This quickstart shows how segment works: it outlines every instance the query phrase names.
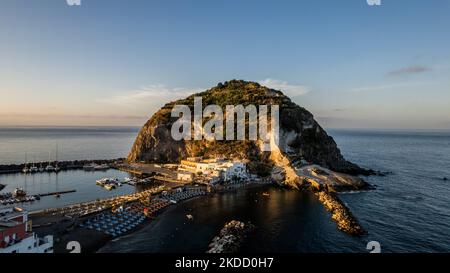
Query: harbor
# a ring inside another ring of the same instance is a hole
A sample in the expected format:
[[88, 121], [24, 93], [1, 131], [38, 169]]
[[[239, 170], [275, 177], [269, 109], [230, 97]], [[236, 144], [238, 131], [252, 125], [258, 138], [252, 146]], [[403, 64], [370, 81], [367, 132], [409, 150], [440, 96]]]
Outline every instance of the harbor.
[[77, 169], [73, 170], [69, 170], [56, 173], [43, 173], [25, 174], [21, 172], [17, 173], [0, 174], [0, 183], [6, 186], [0, 193], [0, 195], [6, 195], [3, 197], [12, 197], [12, 193], [18, 188], [24, 190], [28, 196], [45, 196], [49, 193], [57, 193], [72, 190], [76, 191], [61, 194], [57, 194], [41, 198], [32, 202], [22, 202], [16, 203], [13, 205], [22, 207], [29, 211], [38, 211], [51, 208], [58, 208], [82, 202], [86, 202], [129, 194], [144, 190], [146, 186], [142, 184], [134, 186], [127, 184], [110, 191], [96, 185], [96, 180], [106, 177], [116, 177], [122, 181], [126, 178], [131, 178], [131, 174], [113, 169], [109, 169], [105, 171], [86, 171], [82, 169]]

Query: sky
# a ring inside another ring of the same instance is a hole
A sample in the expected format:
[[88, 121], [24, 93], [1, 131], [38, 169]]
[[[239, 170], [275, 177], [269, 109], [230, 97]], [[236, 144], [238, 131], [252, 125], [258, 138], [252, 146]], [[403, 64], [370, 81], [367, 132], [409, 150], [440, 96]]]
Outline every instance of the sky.
[[369, 6], [365, 0], [332, 1], [328, 0], [301, 1], [227, 0], [167, 0], [159, 1], [81, 0], [81, 6], [68, 6], [65, 0], [0, 0], [0, 126], [140, 126], [165, 103], [211, 87], [229, 79], [241, 79], [258, 82], [286, 93], [297, 103], [309, 110], [325, 128], [442, 129], [450, 129], [450, 0], [381, 0], [381, 6]]

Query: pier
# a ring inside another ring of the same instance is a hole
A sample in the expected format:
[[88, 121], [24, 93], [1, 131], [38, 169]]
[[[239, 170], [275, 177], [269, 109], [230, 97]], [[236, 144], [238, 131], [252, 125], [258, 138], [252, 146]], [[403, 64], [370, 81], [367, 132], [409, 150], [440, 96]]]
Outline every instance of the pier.
[[132, 163], [123, 163], [115, 166], [120, 170], [131, 173], [146, 177], [157, 181], [170, 183], [176, 186], [180, 186], [193, 183], [191, 182], [178, 180], [176, 171], [171, 169], [162, 167], [156, 164]]
[[47, 196], [58, 195], [72, 193], [76, 192], [76, 190], [74, 189], [70, 190], [62, 191], [53, 192], [49, 192], [40, 194], [37, 195], [41, 197]]
[[49, 192], [45, 193], [37, 194], [22, 196], [18, 196], [14, 197], [12, 193], [5, 193], [0, 195], [0, 205], [11, 205], [21, 203], [26, 203], [33, 202], [38, 200], [42, 197], [49, 196], [58, 196], [62, 194], [66, 194], [76, 192], [76, 190], [72, 189], [74, 190], [69, 190], [53, 192]]

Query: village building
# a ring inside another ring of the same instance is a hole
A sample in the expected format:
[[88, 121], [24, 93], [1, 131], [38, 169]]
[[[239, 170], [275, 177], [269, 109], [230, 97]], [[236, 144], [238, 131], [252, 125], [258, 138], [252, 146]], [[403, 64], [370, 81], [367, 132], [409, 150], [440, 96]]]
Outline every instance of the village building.
[[218, 159], [208, 159], [204, 160], [201, 158], [195, 157], [197, 158], [187, 158], [186, 160], [182, 160], [178, 170], [179, 170], [178, 180], [186, 181], [187, 177], [186, 173], [190, 173], [194, 175], [199, 176], [206, 177], [207, 180], [209, 180], [210, 184], [215, 184], [221, 181], [225, 181], [226, 182], [243, 179], [247, 179], [248, 175], [246, 165], [244, 162], [236, 160], [228, 161], [222, 158]]
[[32, 230], [32, 225], [30, 220], [28, 220], [28, 212], [19, 208], [2, 208], [0, 211], [0, 253], [53, 253], [53, 236], [50, 235], [43, 238], [38, 237]]
[[177, 174], [177, 179], [181, 181], [192, 182], [194, 177], [194, 174], [191, 172], [183, 171], [179, 171]]

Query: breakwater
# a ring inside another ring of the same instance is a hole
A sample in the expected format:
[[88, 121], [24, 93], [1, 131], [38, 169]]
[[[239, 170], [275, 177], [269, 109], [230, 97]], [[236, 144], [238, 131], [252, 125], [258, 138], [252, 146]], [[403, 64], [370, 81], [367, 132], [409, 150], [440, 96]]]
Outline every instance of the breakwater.
[[[125, 158], [118, 158], [116, 159], [108, 159], [86, 160], [62, 161], [57, 162], [60, 170], [71, 170], [82, 169], [85, 165], [94, 163], [97, 164], [106, 164], [113, 168], [118, 164], [122, 164]], [[18, 164], [6, 164], [0, 165], [0, 174], [15, 173], [19, 173], [27, 166], [33, 165], [37, 167], [41, 167], [41, 166], [45, 168], [49, 163], [54, 164], [54, 161], [50, 162], [47, 161], [43, 162], [38, 162]]]
[[234, 220], [233, 220], [225, 224], [225, 225], [221, 230], [218, 236], [214, 237], [210, 245], [209, 244], [210, 249], [206, 253], [234, 253], [238, 251], [240, 246], [245, 238], [246, 234], [255, 227], [250, 223], [246, 223]]
[[337, 227], [341, 230], [351, 235], [358, 236], [363, 235], [367, 233], [354, 216], [351, 212], [337, 196], [333, 193], [322, 191], [320, 191], [315, 193], [319, 200], [332, 215], [332, 219], [337, 223]]

